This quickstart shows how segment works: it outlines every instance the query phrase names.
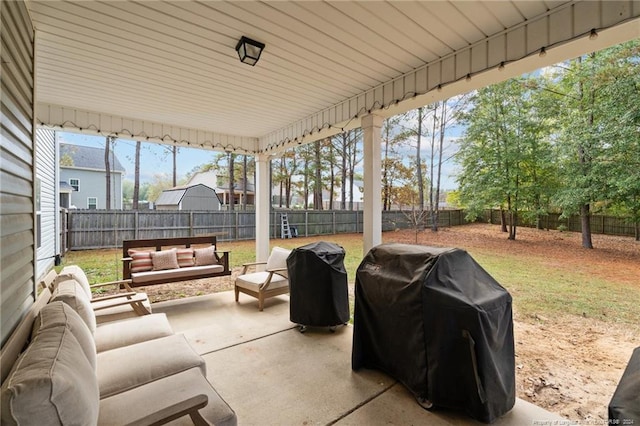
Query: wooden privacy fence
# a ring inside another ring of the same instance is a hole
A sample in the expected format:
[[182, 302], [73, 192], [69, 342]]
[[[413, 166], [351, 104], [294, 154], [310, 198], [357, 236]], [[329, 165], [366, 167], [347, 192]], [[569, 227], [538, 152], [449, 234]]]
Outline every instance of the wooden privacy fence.
[[[219, 241], [244, 240], [255, 239], [255, 211], [215, 211], [211, 212], [193, 211], [159, 211], [71, 210], [66, 212], [66, 227], [61, 231], [68, 249], [75, 250], [121, 247], [123, 239], [144, 239], [184, 237], [211, 234], [217, 235]], [[270, 215], [270, 238], [280, 238], [281, 213], [287, 213], [290, 226], [295, 229], [294, 235], [303, 236], [326, 235], [344, 233], [361, 233], [363, 228], [363, 215], [361, 211], [332, 210], [328, 211], [302, 210], [275, 210]], [[383, 231], [411, 228], [411, 212], [394, 211], [383, 211], [382, 216]], [[465, 224], [464, 212], [460, 210], [441, 210], [439, 214], [439, 226], [445, 227]], [[430, 218], [424, 226], [430, 226]]]
[[[602, 215], [591, 215], [590, 222], [591, 230], [592, 234], [600, 234], [624, 236], [635, 236], [635, 229], [636, 225], [626, 217], [618, 217]], [[561, 218], [561, 214], [557, 213], [549, 213], [540, 217], [540, 224], [543, 229], [556, 230], [561, 229], [566, 231], [581, 232], [581, 220], [580, 216], [575, 215], [568, 218]], [[487, 223], [500, 224], [500, 210], [485, 210], [484, 219]], [[518, 226], [531, 227], [537, 227], [535, 220], [528, 221], [523, 218], [519, 218]]]
[[[145, 239], [187, 237], [215, 233], [220, 241], [244, 240], [255, 240], [255, 211], [216, 211], [212, 212], [192, 211], [141, 211], [71, 210], [63, 214], [61, 236], [63, 246], [72, 250], [121, 247], [123, 239]], [[327, 235], [345, 233], [361, 233], [363, 229], [363, 211], [325, 210], [275, 210], [270, 213], [270, 238], [280, 238], [281, 214], [286, 213], [294, 235], [304, 236]], [[593, 215], [591, 219], [592, 233], [627, 236], [635, 236], [635, 225], [625, 218]], [[382, 211], [382, 231], [413, 228], [415, 221], [411, 211]], [[582, 230], [579, 216], [561, 219], [559, 214], [548, 214], [541, 217], [541, 226], [546, 229], [562, 229], [578, 232]], [[467, 223], [464, 210], [440, 210], [439, 215], [439, 227], [447, 227], [461, 225]], [[495, 224], [500, 224], [500, 210], [487, 210], [479, 220]], [[536, 227], [535, 222], [520, 220], [519, 226]], [[421, 225], [426, 228], [431, 227], [431, 218], [427, 217]]]

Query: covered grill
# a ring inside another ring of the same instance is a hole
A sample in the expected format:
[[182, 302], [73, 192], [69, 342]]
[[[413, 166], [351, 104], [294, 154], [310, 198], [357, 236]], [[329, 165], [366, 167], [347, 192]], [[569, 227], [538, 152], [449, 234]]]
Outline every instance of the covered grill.
[[511, 409], [515, 403], [515, 362], [511, 295], [465, 252], [459, 249], [426, 247], [401, 244], [383, 244], [370, 250], [357, 269], [356, 279], [352, 368], [356, 370], [363, 367], [382, 370], [404, 384], [424, 407], [443, 407], [460, 410], [480, 421], [491, 422]]
[[294, 249], [287, 259], [287, 265], [290, 288], [290, 320], [302, 326], [327, 326], [331, 327], [349, 322], [350, 317], [347, 282], [347, 273], [344, 267], [345, 250], [336, 244], [321, 241], [313, 243]]

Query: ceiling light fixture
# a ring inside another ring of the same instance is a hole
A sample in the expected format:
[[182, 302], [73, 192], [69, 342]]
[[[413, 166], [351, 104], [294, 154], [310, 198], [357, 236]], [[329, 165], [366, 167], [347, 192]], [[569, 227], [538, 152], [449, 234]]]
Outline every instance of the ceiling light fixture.
[[592, 29], [591, 29], [589, 37], [590, 40], [594, 40], [598, 38], [598, 33], [596, 29], [594, 28]]
[[540, 49], [539, 56], [540, 57], [545, 57], [547, 52], [546, 53], [546, 49], [547, 48], [543, 47]]
[[242, 36], [235, 48], [241, 61], [242, 62], [253, 66], [257, 63], [264, 48], [265, 44], [256, 41], [244, 36]]

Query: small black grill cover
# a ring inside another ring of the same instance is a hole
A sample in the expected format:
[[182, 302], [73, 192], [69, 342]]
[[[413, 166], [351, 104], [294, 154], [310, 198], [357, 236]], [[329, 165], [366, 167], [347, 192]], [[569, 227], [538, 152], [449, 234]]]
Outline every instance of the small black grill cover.
[[294, 249], [287, 259], [287, 265], [290, 288], [290, 320], [298, 324], [312, 326], [333, 326], [347, 323], [350, 318], [347, 281], [347, 273], [344, 266], [345, 250], [336, 244], [321, 241], [313, 243]]
[[640, 347], [635, 348], [621, 379], [609, 404], [608, 409], [609, 424], [612, 425], [640, 425]]
[[459, 249], [430, 247], [401, 244], [383, 244], [370, 250], [357, 269], [356, 278], [352, 366], [354, 370], [364, 367], [382, 370], [404, 384], [417, 398], [429, 400], [434, 406], [461, 410], [477, 420], [490, 423], [511, 409], [515, 403], [515, 361], [511, 295], [464, 251]]

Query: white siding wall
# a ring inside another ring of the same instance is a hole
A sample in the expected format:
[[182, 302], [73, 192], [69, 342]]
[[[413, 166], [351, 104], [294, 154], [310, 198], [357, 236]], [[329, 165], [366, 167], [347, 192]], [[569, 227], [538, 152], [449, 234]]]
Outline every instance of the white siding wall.
[[57, 161], [55, 131], [41, 128], [36, 130], [36, 178], [40, 180], [40, 237], [35, 239], [40, 241], [40, 245], [37, 249], [36, 277], [40, 278], [49, 271], [53, 265], [57, 247], [56, 222], [58, 221], [57, 196], [56, 185], [57, 187], [56, 168]]
[[0, 247], [0, 336], [3, 345], [24, 314], [35, 301], [34, 230], [34, 167], [33, 136], [34, 80], [33, 28], [24, 2], [0, 1], [0, 35], [1, 41], [0, 58], [1, 66], [0, 81], [2, 93], [0, 97]]

